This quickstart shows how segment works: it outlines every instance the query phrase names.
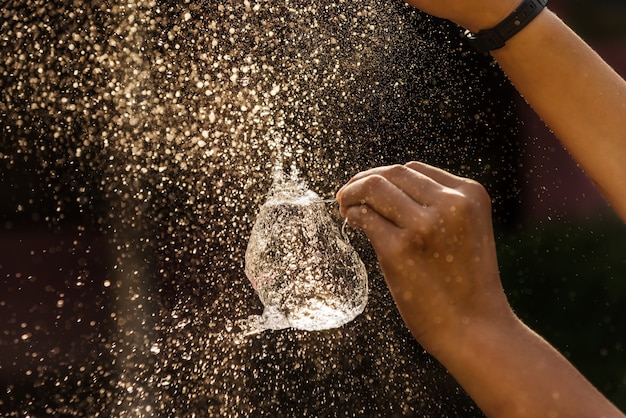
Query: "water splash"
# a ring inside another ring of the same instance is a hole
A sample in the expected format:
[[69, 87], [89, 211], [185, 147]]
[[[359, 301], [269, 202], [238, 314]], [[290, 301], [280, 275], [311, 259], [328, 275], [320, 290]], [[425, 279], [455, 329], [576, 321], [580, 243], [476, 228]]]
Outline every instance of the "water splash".
[[[363, 235], [352, 237], [369, 271], [369, 299], [365, 312], [346, 326], [320, 333], [285, 331], [242, 337], [230, 321], [247, 316], [258, 300], [243, 272], [247, 239], [271, 178], [272, 132], [280, 132], [287, 171], [294, 158], [309, 187], [323, 197], [335, 191], [356, 172], [378, 165], [416, 159], [476, 173], [468, 164], [477, 147], [497, 148], [497, 161], [504, 161], [502, 138], [513, 138], [500, 116], [475, 115], [490, 107], [501, 116], [506, 106], [484, 105], [486, 68], [479, 79], [446, 27], [397, 1], [367, 0], [362, 2], [286, 0], [178, 2], [147, 0], [75, 1], [24, 0], [4, 2], [0, 15], [0, 87], [6, 100], [0, 100], [0, 157], [3, 197], [0, 226], [7, 248], [1, 261], [0, 344], [3, 362], [0, 379], [7, 389], [0, 402], [0, 416], [240, 416], [470, 416], [457, 389], [417, 345], [398, 316]], [[506, 179], [502, 166], [490, 161], [494, 179]]]
[[290, 327], [310, 331], [336, 328], [352, 320], [362, 312], [367, 302], [367, 273], [363, 262], [328, 213], [322, 199], [299, 179], [296, 167], [292, 167], [290, 178], [285, 176], [280, 158], [274, 167], [274, 179], [266, 201], [261, 207], [252, 231], [245, 255], [245, 272], [265, 307], [263, 314], [259, 316], [252, 316], [241, 325], [245, 334], [252, 334], [271, 329], [276, 330]]

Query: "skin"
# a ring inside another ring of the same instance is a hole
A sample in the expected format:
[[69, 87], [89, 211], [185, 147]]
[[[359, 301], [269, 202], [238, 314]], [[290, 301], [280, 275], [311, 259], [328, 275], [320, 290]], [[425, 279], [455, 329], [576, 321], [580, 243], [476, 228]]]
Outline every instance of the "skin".
[[[529, 25], [507, 42], [505, 47], [491, 52], [493, 56], [517, 89], [559, 139], [595, 183], [618, 214], [626, 221], [626, 166], [626, 103], [626, 82], [550, 10], [544, 9]], [[436, 16], [448, 19], [475, 33], [494, 26], [513, 11], [519, 4], [521, 0], [410, 0], [409, 4]]]
[[358, 174], [337, 193], [341, 213], [351, 225], [364, 231], [377, 254], [380, 266], [398, 309], [411, 332], [421, 345], [443, 364], [489, 417], [606, 417], [625, 417], [608, 401], [562, 356], [539, 336], [529, 329], [515, 316], [506, 299], [499, 276], [491, 218], [490, 198], [481, 184], [421, 163], [413, 162], [403, 166], [380, 167]]
[[[625, 417], [606, 399], [557, 351], [520, 321], [512, 311], [503, 292], [498, 271], [490, 213], [490, 200], [482, 185], [414, 161], [404, 166], [381, 167], [358, 174], [337, 193], [342, 215], [353, 225], [366, 233], [376, 251], [381, 269], [401, 315], [415, 338], [449, 370], [489, 417], [605, 417]], [[492, 54], [515, 86], [595, 182], [621, 217], [626, 220], [626, 128], [626, 83], [551, 11], [545, 9], [525, 28]], [[438, 17], [448, 19], [474, 32], [493, 27], [518, 6], [520, 0], [409, 0], [410, 4]]]

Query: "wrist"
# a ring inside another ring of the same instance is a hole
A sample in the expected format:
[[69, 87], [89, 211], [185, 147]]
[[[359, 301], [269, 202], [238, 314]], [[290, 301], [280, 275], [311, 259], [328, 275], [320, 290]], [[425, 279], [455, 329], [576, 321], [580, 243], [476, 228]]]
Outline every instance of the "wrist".
[[494, 27], [512, 13], [522, 0], [502, 0], [493, 2], [495, 4], [478, 9], [474, 13], [469, 13], [461, 20], [456, 23], [473, 33], [477, 33], [482, 30], [489, 29]]
[[470, 318], [460, 318], [453, 328], [449, 328], [447, 332], [434, 343], [424, 348], [447, 368], [451, 371], [470, 362], [486, 350], [493, 350], [495, 345], [513, 338], [525, 326], [508, 305], [502, 307], [489, 316]]
[[479, 52], [483, 53], [487, 53], [504, 47], [508, 41], [514, 37], [538, 16], [545, 8], [547, 4], [548, 0], [522, 0], [518, 7], [504, 19], [492, 28], [481, 30], [476, 33], [468, 31], [465, 34], [470, 45]]

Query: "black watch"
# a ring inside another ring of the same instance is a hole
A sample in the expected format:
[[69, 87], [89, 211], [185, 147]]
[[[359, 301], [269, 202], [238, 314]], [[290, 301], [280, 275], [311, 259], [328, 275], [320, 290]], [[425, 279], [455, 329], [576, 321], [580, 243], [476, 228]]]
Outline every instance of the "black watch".
[[523, 0], [523, 2], [506, 18], [494, 27], [490, 29], [482, 30], [476, 34], [466, 31], [465, 35], [472, 47], [478, 51], [484, 53], [504, 47], [507, 41], [520, 31], [538, 15], [547, 5], [548, 0]]

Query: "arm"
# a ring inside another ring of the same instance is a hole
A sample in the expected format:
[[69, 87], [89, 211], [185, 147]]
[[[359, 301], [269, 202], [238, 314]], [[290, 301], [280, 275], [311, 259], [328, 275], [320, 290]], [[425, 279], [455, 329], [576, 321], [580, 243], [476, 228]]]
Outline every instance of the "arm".
[[562, 356], [540, 337], [527, 328], [512, 312], [500, 283], [491, 220], [490, 199], [483, 187], [477, 183], [420, 163], [410, 163], [405, 166], [383, 167], [358, 174], [337, 193], [341, 213], [352, 225], [362, 229], [371, 241], [387, 283], [405, 323], [420, 344], [445, 366], [489, 417], [625, 417], [584, 379]]
[[[626, 82], [554, 14], [546, 8], [529, 25], [507, 42], [505, 47], [491, 53], [519, 91], [602, 191], [605, 197], [621, 217], [626, 220], [626, 137]], [[449, 19], [474, 32], [494, 26], [518, 6], [520, 0], [486, 0], [478, 1], [456, 0], [408, 0], [411, 4], [429, 13]]]

